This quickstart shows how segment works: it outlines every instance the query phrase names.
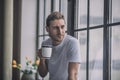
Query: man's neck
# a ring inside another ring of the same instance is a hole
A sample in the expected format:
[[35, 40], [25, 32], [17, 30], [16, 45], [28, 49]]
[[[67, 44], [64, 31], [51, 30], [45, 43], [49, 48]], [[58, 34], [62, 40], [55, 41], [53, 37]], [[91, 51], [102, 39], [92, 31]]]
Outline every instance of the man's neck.
[[62, 42], [54, 41], [52, 42], [53, 46], [56, 46], [60, 44]]

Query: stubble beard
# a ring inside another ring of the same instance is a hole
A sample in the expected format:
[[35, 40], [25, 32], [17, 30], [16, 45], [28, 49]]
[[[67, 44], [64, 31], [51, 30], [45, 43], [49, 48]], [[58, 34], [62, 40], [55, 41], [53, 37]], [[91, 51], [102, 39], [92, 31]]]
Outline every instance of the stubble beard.
[[48, 35], [51, 37], [53, 45], [57, 45], [61, 43], [64, 37], [64, 35], [58, 35], [55, 37], [52, 35]]

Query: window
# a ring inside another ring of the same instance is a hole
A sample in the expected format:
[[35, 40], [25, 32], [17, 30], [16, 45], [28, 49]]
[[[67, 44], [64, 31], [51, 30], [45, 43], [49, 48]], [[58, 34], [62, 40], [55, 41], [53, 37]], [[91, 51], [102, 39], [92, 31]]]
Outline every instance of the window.
[[75, 19], [74, 21], [78, 22], [77, 25], [74, 26], [74, 30], [73, 31], [75, 35], [74, 36], [78, 35], [77, 36], [78, 40], [79, 38], [81, 51], [82, 59], [81, 69], [80, 72], [81, 80], [119, 80], [120, 78], [118, 74], [120, 74], [120, 57], [118, 54], [120, 51], [118, 48], [119, 48], [120, 44], [119, 45], [120, 39], [119, 40], [120, 24], [120, 12], [119, 5], [120, 1], [118, 0], [75, 0], [75, 7], [76, 5], [75, 11], [78, 15], [79, 16], [74, 15]]
[[48, 14], [52, 12], [53, 11], [58, 11], [62, 12], [65, 16], [66, 21], [67, 25], [68, 26], [66, 30], [68, 31], [70, 35], [74, 36], [78, 39], [80, 43], [80, 47], [82, 59], [81, 67], [79, 77], [80, 75], [81, 80], [120, 80], [119, 73], [120, 75], [120, 55], [119, 57], [120, 49], [119, 51], [120, 43], [120, 10], [119, 5], [120, 1], [118, 0], [57, 0], [38, 0], [39, 2], [38, 17], [39, 15], [38, 22], [38, 33], [37, 37], [38, 43], [37, 41], [38, 46], [37, 48], [38, 50], [41, 46], [41, 42], [45, 39], [48, 38], [48, 35], [46, 31], [45, 30], [45, 20]]
[[120, 54], [119, 56], [120, 51], [119, 46], [120, 48], [120, 25], [117, 25], [111, 28], [111, 80], [119, 80], [120, 78], [119, 73], [120, 75]]

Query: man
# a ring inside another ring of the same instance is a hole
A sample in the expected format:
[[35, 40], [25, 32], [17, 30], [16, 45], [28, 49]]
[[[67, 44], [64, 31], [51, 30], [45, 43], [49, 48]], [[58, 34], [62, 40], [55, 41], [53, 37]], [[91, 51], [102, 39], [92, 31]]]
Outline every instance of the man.
[[47, 18], [46, 23], [46, 30], [48, 33], [50, 37], [50, 38], [42, 42], [42, 45], [50, 45], [54, 46], [52, 48], [52, 55], [50, 59], [45, 59], [40, 57], [42, 57], [41, 54], [41, 48], [39, 51], [39, 56], [41, 60], [40, 64], [38, 68], [39, 74], [43, 77], [45, 77], [49, 71], [49, 80], [78, 80], [78, 74], [80, 63], [80, 48], [78, 40], [75, 38], [73, 38], [73, 37], [66, 34], [65, 33], [65, 23], [64, 16], [59, 12], [55, 12], [51, 13]]

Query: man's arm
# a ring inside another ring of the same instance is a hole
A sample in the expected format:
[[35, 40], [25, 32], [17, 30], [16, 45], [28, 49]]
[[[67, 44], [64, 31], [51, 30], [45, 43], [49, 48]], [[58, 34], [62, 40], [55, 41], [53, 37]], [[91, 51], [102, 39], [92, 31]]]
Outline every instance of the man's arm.
[[40, 63], [38, 67], [38, 71], [41, 77], [45, 77], [47, 75], [48, 71], [47, 66], [46, 59], [43, 58], [42, 60], [41, 56], [42, 58], [41, 53], [41, 48], [38, 53], [38, 55], [40, 58]]
[[69, 62], [68, 69], [68, 80], [79, 80], [77, 79], [78, 77], [78, 72], [80, 63], [76, 62]]

